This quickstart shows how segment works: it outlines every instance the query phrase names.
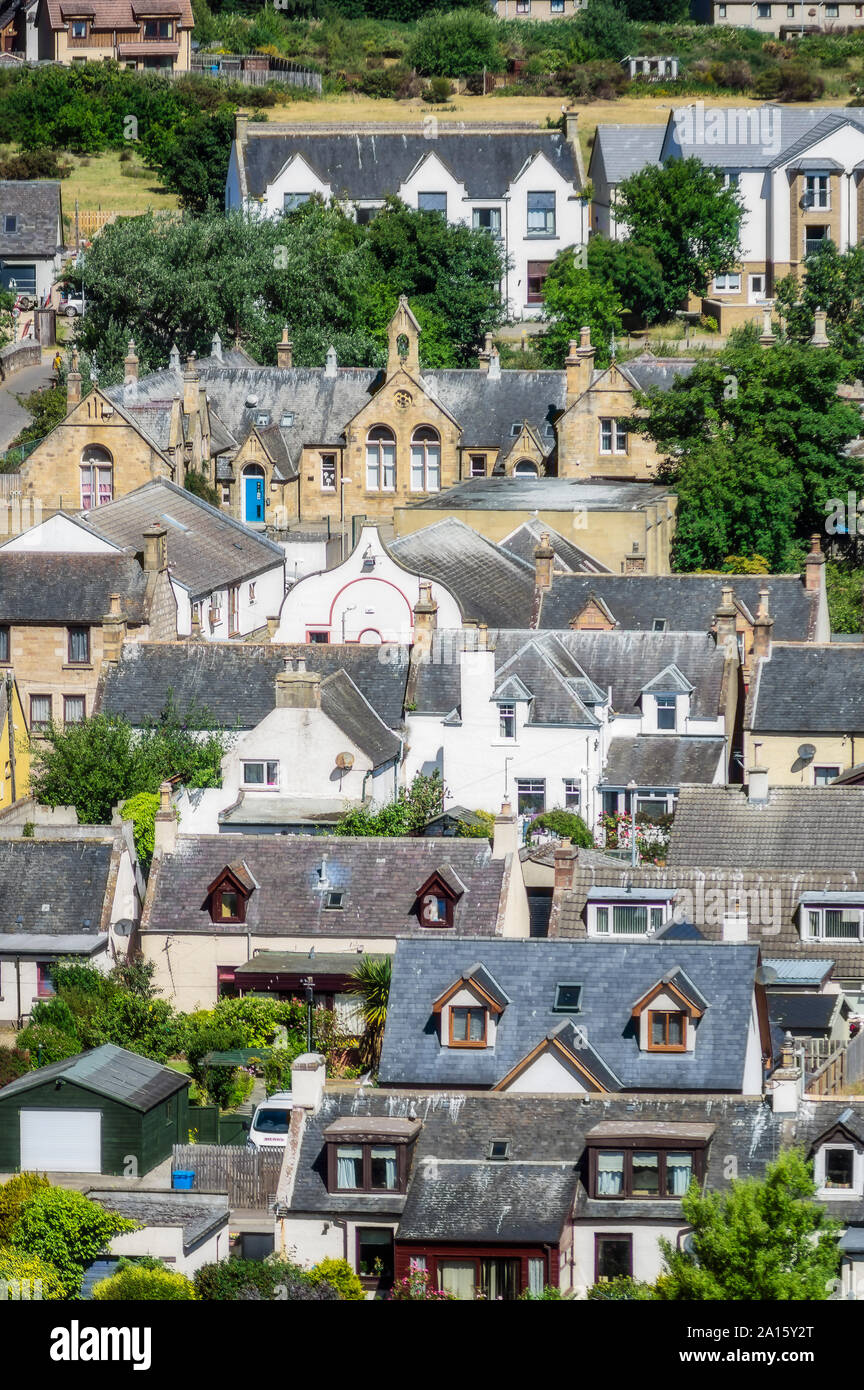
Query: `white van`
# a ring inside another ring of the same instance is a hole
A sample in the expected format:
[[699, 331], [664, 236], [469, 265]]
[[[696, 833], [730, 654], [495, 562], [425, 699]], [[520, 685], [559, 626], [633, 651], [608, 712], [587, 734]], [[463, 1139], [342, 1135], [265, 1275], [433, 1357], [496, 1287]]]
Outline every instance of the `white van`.
[[256, 1107], [252, 1120], [246, 1146], [254, 1148], [284, 1148], [289, 1130], [293, 1100], [291, 1092], [276, 1092]]

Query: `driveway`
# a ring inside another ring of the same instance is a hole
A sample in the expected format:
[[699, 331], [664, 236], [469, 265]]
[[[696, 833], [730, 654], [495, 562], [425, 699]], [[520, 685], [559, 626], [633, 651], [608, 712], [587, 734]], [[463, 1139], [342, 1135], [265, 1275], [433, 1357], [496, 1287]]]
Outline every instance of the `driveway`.
[[53, 381], [50, 356], [41, 366], [30, 367], [13, 374], [4, 381], [0, 382], [0, 450], [5, 450], [20, 431], [29, 421], [31, 417], [25, 409], [18, 403], [17, 396], [26, 396], [40, 388], [51, 385]]

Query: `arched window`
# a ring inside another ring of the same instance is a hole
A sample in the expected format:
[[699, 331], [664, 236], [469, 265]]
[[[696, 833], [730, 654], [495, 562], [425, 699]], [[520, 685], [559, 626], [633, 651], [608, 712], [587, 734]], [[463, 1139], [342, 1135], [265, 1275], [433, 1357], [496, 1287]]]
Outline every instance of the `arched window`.
[[80, 466], [81, 508], [86, 511], [111, 502], [113, 498], [113, 459], [111, 453], [105, 448], [99, 445], [92, 444], [85, 447], [82, 453]]
[[516, 464], [513, 471], [514, 475], [539, 477], [537, 464], [527, 459], [521, 459]]
[[246, 465], [243, 471], [243, 518], [246, 523], [260, 524], [265, 521], [265, 476], [264, 469], [258, 464]]
[[371, 491], [393, 491], [395, 487], [396, 463], [396, 444], [394, 432], [386, 426], [375, 426], [368, 432], [366, 447], [366, 488]]
[[419, 492], [436, 492], [440, 490], [441, 456], [440, 436], [436, 430], [426, 425], [416, 429], [412, 437], [411, 450], [411, 490]]

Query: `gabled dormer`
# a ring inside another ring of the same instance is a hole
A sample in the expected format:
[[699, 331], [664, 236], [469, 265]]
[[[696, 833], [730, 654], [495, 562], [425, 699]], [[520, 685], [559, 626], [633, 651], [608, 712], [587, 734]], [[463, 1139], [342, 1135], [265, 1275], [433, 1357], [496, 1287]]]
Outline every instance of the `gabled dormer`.
[[618, 626], [616, 618], [604, 600], [592, 590], [584, 605], [570, 620], [569, 627], [574, 630], [581, 631], [610, 631]]
[[833, 1125], [815, 1139], [811, 1149], [814, 1166], [814, 1179], [819, 1197], [834, 1199], [864, 1196], [864, 1123], [849, 1106], [839, 1116]]
[[660, 977], [631, 1007], [631, 1016], [637, 1032], [640, 1050], [650, 1052], [693, 1052], [696, 1044], [696, 1026], [708, 1006], [708, 1002], [680, 967], [676, 967]]
[[493, 1089], [499, 1091], [576, 1094], [597, 1093], [613, 1093], [622, 1090], [622, 1081], [589, 1042], [585, 1028], [567, 1017], [549, 1030], [543, 1039], [512, 1068]]
[[695, 689], [674, 663], [670, 663], [641, 689], [643, 719], [645, 726], [644, 732], [684, 732], [690, 712], [691, 699]]
[[240, 861], [226, 866], [217, 876], [208, 887], [203, 910], [208, 911], [212, 922], [227, 924], [246, 922], [248, 902], [258, 885], [244, 861]]
[[432, 1003], [432, 1011], [439, 1019], [439, 1038], [442, 1046], [457, 1048], [488, 1048], [494, 1046], [498, 1022], [510, 1000], [484, 965], [478, 962], [471, 966]]
[[452, 928], [454, 924], [456, 905], [465, 892], [465, 885], [451, 865], [446, 863], [437, 867], [416, 891], [415, 909], [420, 926], [432, 928]]

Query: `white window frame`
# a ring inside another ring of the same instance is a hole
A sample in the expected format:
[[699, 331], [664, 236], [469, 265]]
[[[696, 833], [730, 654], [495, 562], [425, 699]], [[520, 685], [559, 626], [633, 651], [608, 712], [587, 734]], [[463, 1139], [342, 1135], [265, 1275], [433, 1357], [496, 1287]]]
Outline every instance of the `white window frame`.
[[[676, 732], [678, 724], [678, 696], [671, 692], [663, 692], [654, 696], [656, 726], [658, 732], [671, 733]], [[661, 724], [661, 709], [665, 711], [672, 710], [672, 724]]]
[[[337, 463], [337, 457], [335, 453], [322, 453], [320, 457], [321, 459], [321, 490], [327, 492], [336, 492]], [[326, 482], [327, 473], [332, 470], [332, 482]]]
[[[557, 198], [554, 190], [548, 189], [528, 190], [526, 196], [526, 237], [531, 238], [551, 238], [556, 236], [557, 220]], [[530, 208], [530, 199], [540, 197], [553, 200], [551, 207], [539, 208]], [[542, 226], [532, 226], [532, 217], [536, 219], [542, 215], [543, 221]]]
[[371, 430], [367, 435], [365, 460], [366, 476], [366, 490], [373, 492], [394, 492], [396, 475], [396, 444], [395, 433], [391, 433], [391, 439], [370, 439]]
[[811, 173], [805, 175], [805, 204], [808, 209], [816, 211], [829, 211], [831, 207], [830, 190], [830, 174], [826, 173]]
[[435, 440], [419, 440], [415, 437], [419, 431], [424, 429], [432, 431], [432, 426], [420, 426], [412, 435], [410, 450], [410, 492], [439, 492], [441, 481], [441, 447], [440, 436]]
[[[766, 298], [766, 277], [765, 272], [757, 272], [748, 275], [748, 302], [751, 304], [759, 304], [764, 302]], [[761, 281], [761, 289], [757, 291], [755, 281]]]
[[[498, 736], [500, 741], [515, 742], [517, 734], [517, 723], [516, 704], [512, 702], [499, 702], [498, 706], [499, 726]], [[506, 727], [512, 723], [512, 732], [506, 732]]]
[[716, 275], [714, 279], [713, 290], [716, 293], [740, 293], [741, 285], [741, 272], [727, 272], [725, 273]]
[[[822, 906], [805, 904], [800, 908], [801, 920], [800, 924], [802, 941], [864, 941], [864, 906], [827, 904]], [[851, 918], [855, 917], [857, 925], [857, 934], [827, 933], [828, 925], [826, 918], [828, 913], [839, 913], [842, 921], [843, 916], [849, 919], [848, 925], [853, 925]]]
[[[581, 778], [563, 778], [564, 809], [579, 815], [581, 809]], [[571, 800], [568, 804], [568, 796]]]
[[[588, 935], [608, 940], [635, 939], [646, 938], [649, 934], [649, 925], [654, 933], [668, 921], [672, 910], [672, 898], [665, 903], [639, 902], [629, 902], [611, 898], [607, 902], [589, 903], [587, 907], [588, 927]], [[645, 912], [645, 926], [635, 931], [614, 930], [614, 909], [625, 909]]]
[[601, 417], [599, 422], [600, 432], [599, 452], [603, 454], [627, 455], [627, 431], [620, 420], [616, 417]]
[[[242, 785], [244, 789], [267, 791], [278, 790], [280, 785], [280, 761], [257, 758], [242, 759]], [[247, 767], [261, 767], [262, 773], [262, 781], [252, 781], [248, 780]]]

